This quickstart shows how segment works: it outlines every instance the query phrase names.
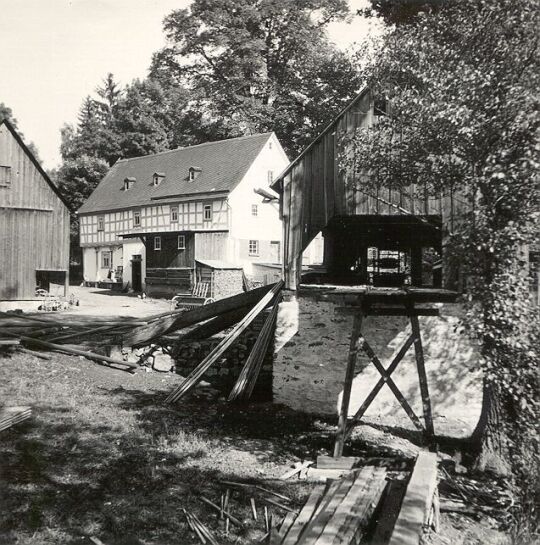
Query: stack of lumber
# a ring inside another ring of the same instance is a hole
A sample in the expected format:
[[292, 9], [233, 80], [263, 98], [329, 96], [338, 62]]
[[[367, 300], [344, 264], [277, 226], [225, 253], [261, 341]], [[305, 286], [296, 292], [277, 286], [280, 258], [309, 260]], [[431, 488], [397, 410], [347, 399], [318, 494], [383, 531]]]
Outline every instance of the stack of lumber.
[[83, 357], [107, 366], [131, 372], [140, 366], [148, 352], [135, 362], [109, 356], [111, 347], [139, 347], [157, 343], [162, 337], [167, 344], [174, 333], [177, 339], [204, 339], [230, 328], [232, 328], [217, 347], [166, 400], [170, 402], [177, 401], [198, 384], [208, 369], [219, 360], [240, 335], [266, 307], [273, 304], [272, 310], [248, 359], [231, 398], [246, 400], [250, 397], [269, 346], [277, 313], [280, 292], [283, 286], [281, 282], [258, 288], [189, 310], [175, 310], [140, 319], [125, 317], [103, 317], [76, 315], [57, 315], [29, 314], [0, 312], [0, 347], [30, 352], [38, 357], [45, 357], [42, 351], [54, 351]]
[[297, 517], [286, 517], [279, 531], [272, 536], [272, 545], [322, 545], [359, 543], [365, 534], [372, 516], [383, 494], [386, 484], [386, 468], [366, 467], [358, 471], [352, 471], [342, 479], [328, 481], [326, 487], [319, 485], [314, 489]]
[[6, 430], [14, 425], [30, 418], [31, 414], [31, 408], [24, 406], [14, 406], [10, 407], [6, 407], [0, 408], [0, 431]]
[[342, 545], [363, 543], [371, 545], [420, 545], [425, 532], [431, 527], [438, 528], [439, 508], [437, 488], [437, 457], [434, 453], [423, 452], [418, 455], [411, 472], [408, 461], [403, 460], [398, 471], [393, 470], [397, 467], [397, 459], [389, 459], [380, 463], [374, 459], [363, 459], [377, 465], [353, 469], [361, 462], [361, 458], [318, 456], [316, 470], [326, 481], [326, 485], [317, 484], [297, 517], [289, 515], [285, 518], [280, 529], [272, 535], [271, 545]]

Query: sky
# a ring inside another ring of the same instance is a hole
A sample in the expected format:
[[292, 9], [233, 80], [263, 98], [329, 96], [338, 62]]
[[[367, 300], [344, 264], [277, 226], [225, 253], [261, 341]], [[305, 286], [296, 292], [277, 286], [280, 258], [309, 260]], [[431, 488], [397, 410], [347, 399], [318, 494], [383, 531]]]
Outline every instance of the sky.
[[[163, 18], [174, 9], [187, 7], [191, 0], [0, 0], [0, 101], [10, 107], [27, 142], [32, 141], [37, 146], [43, 165], [47, 168], [53, 168], [59, 164], [60, 128], [66, 123], [75, 123], [78, 111], [84, 97], [91, 94], [109, 72], [113, 73], [116, 80], [123, 84], [146, 76], [152, 53], [166, 45], [162, 27]], [[335, 23], [329, 29], [331, 38], [341, 47], [347, 47], [371, 32], [376, 32], [376, 25], [357, 17], [351, 24]], [[366, 0], [348, 0], [353, 10], [366, 5]]]

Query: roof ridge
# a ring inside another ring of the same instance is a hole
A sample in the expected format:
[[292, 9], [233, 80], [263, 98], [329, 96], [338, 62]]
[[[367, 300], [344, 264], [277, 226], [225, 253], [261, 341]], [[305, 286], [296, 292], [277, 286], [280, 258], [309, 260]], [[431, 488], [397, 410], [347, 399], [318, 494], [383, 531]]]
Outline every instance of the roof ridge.
[[166, 150], [152, 154], [138, 156], [127, 158], [118, 159], [115, 164], [121, 162], [125, 162], [130, 161], [136, 159], [144, 159], [161, 155], [169, 153], [177, 152], [181, 150], [193, 149], [193, 148], [212, 145], [228, 142], [235, 140], [246, 139], [263, 136], [271, 135], [273, 131], [269, 131], [264, 133], [258, 133], [251, 135], [247, 135], [219, 140], [206, 142], [201, 143], [190, 146], [179, 147], [171, 150]]

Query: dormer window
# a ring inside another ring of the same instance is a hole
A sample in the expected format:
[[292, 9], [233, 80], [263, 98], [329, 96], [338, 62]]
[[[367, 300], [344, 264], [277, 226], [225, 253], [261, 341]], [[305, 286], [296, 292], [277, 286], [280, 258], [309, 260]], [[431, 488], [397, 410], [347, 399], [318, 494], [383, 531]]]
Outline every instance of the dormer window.
[[195, 166], [191, 166], [188, 171], [188, 179], [191, 183], [192, 182], [196, 179], [202, 170], [201, 168]]
[[136, 178], [134, 177], [126, 177], [124, 180], [124, 190], [126, 191], [132, 188], [135, 182], [136, 182]]
[[165, 173], [159, 172], [155, 172], [153, 175], [153, 184], [154, 186], [158, 186], [165, 177]]

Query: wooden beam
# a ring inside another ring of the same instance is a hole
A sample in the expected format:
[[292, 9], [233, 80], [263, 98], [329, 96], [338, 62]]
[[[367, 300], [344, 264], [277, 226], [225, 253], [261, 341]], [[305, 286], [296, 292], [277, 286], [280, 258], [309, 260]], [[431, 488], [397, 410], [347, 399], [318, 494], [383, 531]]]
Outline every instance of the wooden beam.
[[434, 440], [434, 428], [431, 404], [425, 367], [423, 349], [421, 340], [421, 336], [418, 318], [417, 316], [411, 315], [410, 319], [412, 328], [412, 332], [414, 336], [414, 341], [415, 355], [419, 379], [423, 407], [423, 411], [426, 428], [427, 437], [430, 442]]
[[284, 283], [281, 281], [273, 285], [269, 292], [265, 294], [262, 298], [244, 318], [210, 353], [193, 371], [165, 400], [168, 404], [177, 401], [191, 390], [202, 378], [204, 374], [224, 353], [227, 349], [252, 322], [255, 318], [272, 300], [279, 293]]
[[344, 381], [344, 387], [342, 396], [342, 400], [334, 449], [334, 457], [338, 457], [342, 456], [346, 436], [348, 412], [353, 381], [358, 352], [358, 342], [361, 335], [362, 317], [362, 313], [356, 313], [353, 319], [353, 325], [351, 334], [349, 352], [347, 366]]
[[230, 311], [247, 306], [253, 306], [276, 285], [272, 284], [229, 297], [188, 311], [177, 311], [155, 320], [145, 326], [137, 327], [129, 334], [125, 336], [123, 340], [125, 346], [134, 346], [145, 344], [158, 337], [167, 333], [193, 325], [224, 314]]
[[382, 387], [387, 383], [388, 379], [397, 367], [397, 366], [404, 356], [407, 351], [414, 342], [414, 335], [411, 334], [382, 376], [373, 388], [355, 414], [348, 426], [346, 437], [351, 433], [354, 426], [363, 416]]
[[[424, 432], [425, 429], [405, 398], [391, 377], [387, 376], [386, 379], [386, 383], [394, 394], [394, 395], [401, 405], [411, 420], [420, 431]], [[372, 362], [383, 377], [386, 375], [386, 371], [380, 361], [367, 341], [364, 338], [362, 348], [370, 358]]]
[[418, 456], [406, 490], [404, 498], [388, 545], [420, 545], [425, 526], [427, 525], [435, 491], [437, 487], [437, 456], [433, 453], [421, 452]]

